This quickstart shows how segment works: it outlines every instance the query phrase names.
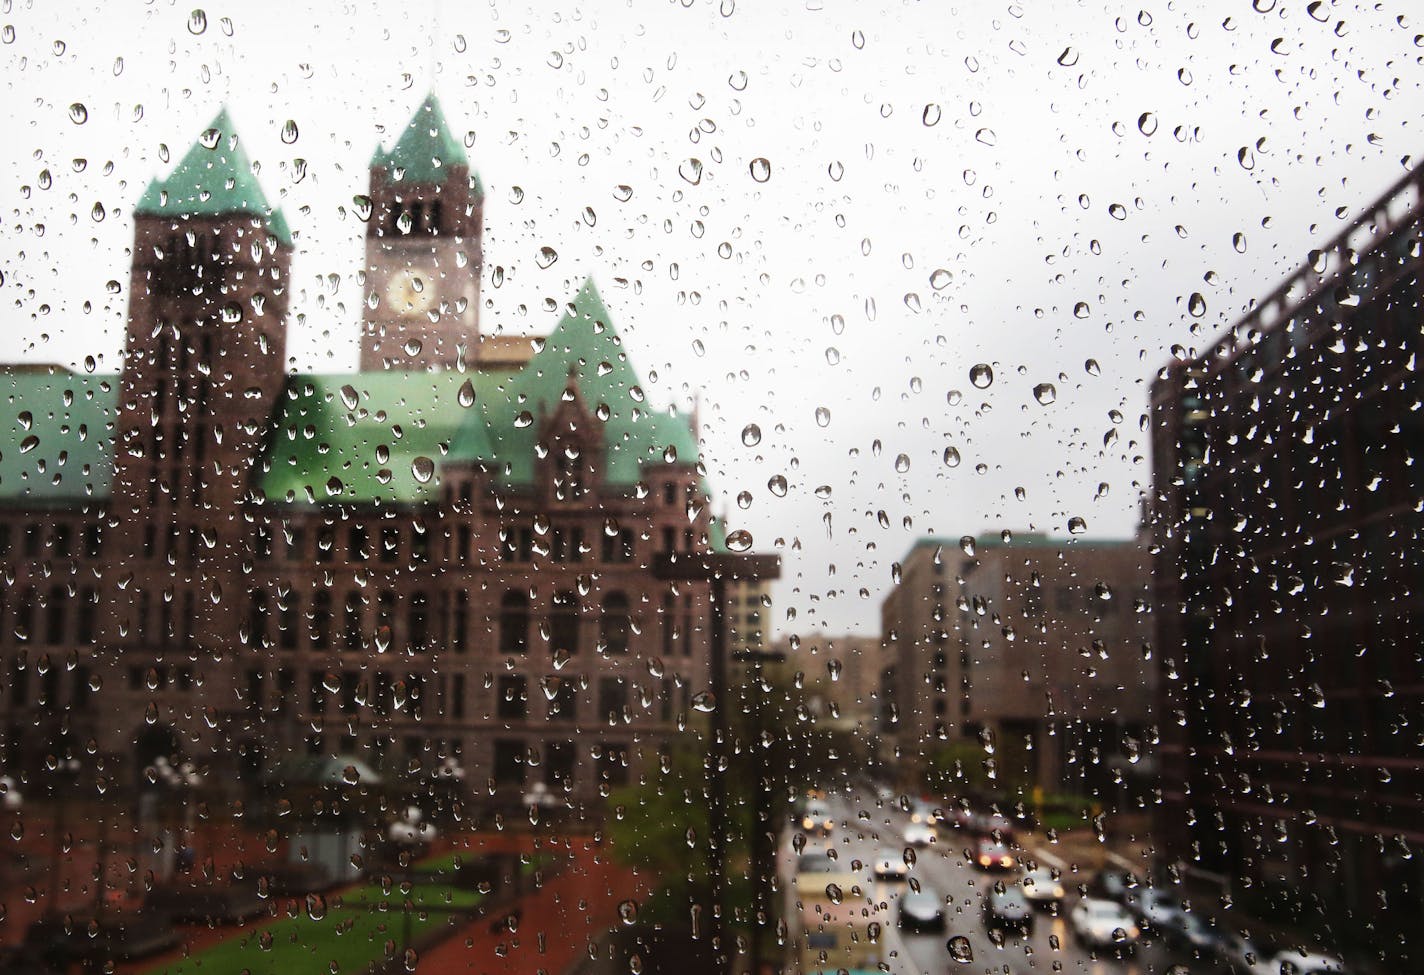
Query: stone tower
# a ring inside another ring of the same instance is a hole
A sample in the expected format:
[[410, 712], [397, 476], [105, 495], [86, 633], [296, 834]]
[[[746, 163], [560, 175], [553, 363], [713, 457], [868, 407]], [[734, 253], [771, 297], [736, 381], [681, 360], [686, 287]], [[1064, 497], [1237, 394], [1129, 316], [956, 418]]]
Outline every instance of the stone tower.
[[362, 370], [445, 369], [462, 361], [473, 363], [478, 353], [480, 281], [482, 269], [483, 189], [470, 168], [463, 145], [451, 133], [434, 94], [426, 97], [389, 153], [378, 147], [370, 166], [370, 209], [366, 243], [366, 310], [362, 333], [360, 364]]
[[124, 362], [120, 383], [110, 532], [127, 561], [112, 572], [107, 643], [148, 656], [220, 649], [233, 643], [243, 598], [240, 571], [250, 530], [241, 515], [284, 383], [291, 234], [281, 213], [270, 208], [225, 109], [217, 116], [167, 178], [152, 182], [135, 209], [135, 241]]

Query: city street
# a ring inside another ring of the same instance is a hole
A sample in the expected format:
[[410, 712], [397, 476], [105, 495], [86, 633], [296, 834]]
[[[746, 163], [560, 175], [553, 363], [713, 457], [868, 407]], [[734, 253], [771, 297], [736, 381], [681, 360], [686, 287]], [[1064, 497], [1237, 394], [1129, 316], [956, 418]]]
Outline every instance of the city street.
[[[943, 828], [939, 842], [918, 852], [909, 875], [947, 900], [944, 933], [904, 933], [897, 927], [897, 898], [910, 888], [904, 883], [871, 883], [867, 889], [882, 928], [882, 959], [893, 975], [955, 971], [1001, 975], [1058, 972], [1083, 973], [1087, 975], [1180, 975], [1216, 972], [1212, 964], [1184, 958], [1149, 939], [1123, 960], [1107, 956], [1097, 956], [1077, 943], [1066, 918], [1076, 898], [1075, 886], [1091, 878], [1064, 873], [1064, 885], [1070, 894], [1058, 918], [1039, 910], [1031, 938], [1008, 936], [1000, 948], [989, 938], [981, 914], [982, 897], [998, 878], [1011, 879], [1018, 874], [992, 874], [979, 871], [966, 860], [964, 849], [970, 842], [967, 834]], [[837, 821], [829, 839], [842, 866], [860, 858], [867, 874], [880, 849], [903, 849], [908, 815], [887, 803], [878, 808], [874, 799], [850, 801], [841, 796], [826, 800]], [[796, 914], [794, 874], [796, 858], [789, 836], [780, 853], [780, 871], [786, 885], [788, 918]], [[947, 943], [958, 936], [967, 939], [971, 958], [964, 958], [962, 949], [952, 954]], [[807, 851], [825, 847], [828, 841], [811, 839], [806, 844]]]

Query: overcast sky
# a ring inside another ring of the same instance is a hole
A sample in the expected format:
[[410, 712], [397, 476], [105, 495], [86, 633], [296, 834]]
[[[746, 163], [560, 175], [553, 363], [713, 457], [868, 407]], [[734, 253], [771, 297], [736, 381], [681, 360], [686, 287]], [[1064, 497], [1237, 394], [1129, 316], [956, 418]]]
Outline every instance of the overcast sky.
[[[1424, 20], [1408, 3], [1194, 2], [960, 4], [839, 2], [389, 3], [293, 3], [180, 3], [9, 6], [0, 16], [8, 127], [0, 148], [5, 221], [0, 240], [0, 358], [117, 370], [127, 298], [133, 207], [147, 182], [170, 168], [225, 103], [269, 195], [298, 233], [289, 353], [299, 371], [355, 369], [363, 226], [352, 212], [373, 147], [397, 131], [433, 87], [486, 185], [486, 332], [546, 332], [585, 276], [595, 276], [655, 403], [700, 406], [709, 473], [729, 521], [787, 559], [774, 613], [779, 630], [874, 631], [892, 565], [920, 535], [1036, 530], [1066, 537], [1069, 517], [1086, 518], [1089, 536], [1129, 535], [1151, 470], [1140, 422], [1151, 378], [1174, 347], [1204, 344], [1418, 160]], [[976, 389], [969, 374], [979, 362], [993, 367], [993, 385]], [[559, 254], [547, 269], [535, 261], [542, 246]]]

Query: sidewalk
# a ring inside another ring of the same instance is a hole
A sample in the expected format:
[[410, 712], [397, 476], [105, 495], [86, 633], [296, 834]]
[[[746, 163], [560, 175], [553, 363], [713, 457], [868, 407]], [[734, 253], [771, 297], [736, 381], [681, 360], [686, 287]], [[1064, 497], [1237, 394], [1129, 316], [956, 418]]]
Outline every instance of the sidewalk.
[[[565, 870], [494, 918], [487, 917], [470, 923], [421, 957], [419, 969], [442, 973], [479, 972], [488, 975], [510, 975], [540, 972], [558, 975], [586, 958], [619, 919], [619, 905], [628, 900], [639, 902], [649, 895], [651, 884], [632, 869], [613, 862], [611, 850], [585, 837], [574, 837], [562, 843], [545, 845], [540, 851], [570, 858]], [[518, 919], [506, 925], [500, 922], [503, 917]]]

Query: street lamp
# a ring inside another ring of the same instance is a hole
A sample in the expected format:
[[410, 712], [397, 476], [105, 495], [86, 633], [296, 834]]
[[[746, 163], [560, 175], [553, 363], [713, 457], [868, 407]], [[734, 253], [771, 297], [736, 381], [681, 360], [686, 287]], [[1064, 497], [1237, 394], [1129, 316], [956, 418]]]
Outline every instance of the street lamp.
[[[711, 586], [710, 629], [710, 688], [714, 703], [711, 714], [707, 761], [708, 777], [708, 868], [713, 903], [709, 927], [714, 945], [722, 946], [722, 902], [724, 896], [727, 822], [725, 773], [728, 747], [727, 696], [728, 633], [726, 619], [727, 585], [729, 581], [753, 581], [779, 578], [780, 558], [774, 555], [716, 553], [672, 552], [657, 556], [653, 565], [654, 578], [664, 581], [709, 582]], [[759, 965], [760, 922], [758, 918], [753, 925], [753, 964]]]

